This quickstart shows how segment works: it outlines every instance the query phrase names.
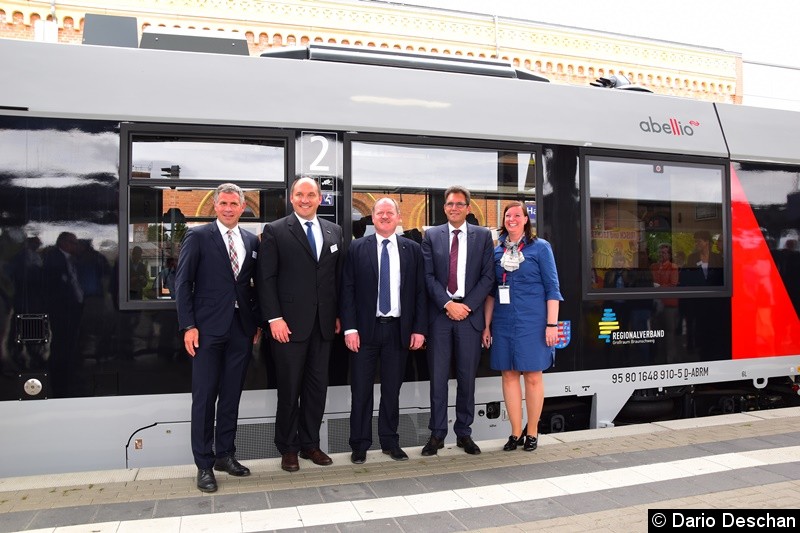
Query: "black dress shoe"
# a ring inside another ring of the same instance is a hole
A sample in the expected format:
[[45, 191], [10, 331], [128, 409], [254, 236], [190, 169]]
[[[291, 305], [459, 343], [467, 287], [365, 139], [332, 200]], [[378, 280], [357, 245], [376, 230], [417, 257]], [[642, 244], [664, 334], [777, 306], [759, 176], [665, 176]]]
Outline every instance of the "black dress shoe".
[[214, 466], [214, 470], [227, 472], [230, 475], [238, 477], [250, 476], [250, 470], [246, 467], [242, 465], [232, 456], [227, 456], [222, 458], [217, 459]]
[[523, 444], [525, 440], [524, 436], [519, 437], [512, 435], [508, 438], [508, 442], [504, 445], [503, 450], [506, 451], [512, 451], [517, 449], [517, 447]]
[[437, 455], [438, 449], [442, 449], [444, 447], [444, 443], [443, 439], [431, 436], [426, 444], [423, 448], [421, 452], [421, 456], [430, 456]]
[[299, 470], [298, 456], [297, 452], [288, 452], [283, 454], [282, 453], [281, 468], [285, 471], [290, 472], [294, 472]]
[[361, 464], [365, 463], [366, 459], [366, 451], [353, 451], [351, 454], [351, 462], [354, 464]]
[[215, 476], [212, 469], [198, 469], [197, 478], [197, 487], [200, 491], [209, 493], [217, 491], [218, 487], [216, 481]]
[[538, 447], [538, 441], [537, 437], [527, 435], [525, 438], [525, 442], [523, 448], [523, 450], [528, 452], [533, 451]]
[[457, 438], [457, 446], [464, 449], [465, 452], [472, 455], [477, 455], [482, 453], [479, 447], [473, 440], [470, 436], [465, 436]]
[[399, 447], [395, 447], [388, 449], [383, 449], [382, 452], [390, 456], [393, 460], [398, 461], [404, 461], [408, 460], [408, 455]]
[[330, 465], [333, 463], [332, 459], [318, 448], [314, 448], [309, 450], [301, 450], [299, 453], [299, 457], [304, 459], [311, 460], [315, 464], [321, 466], [325, 466]]

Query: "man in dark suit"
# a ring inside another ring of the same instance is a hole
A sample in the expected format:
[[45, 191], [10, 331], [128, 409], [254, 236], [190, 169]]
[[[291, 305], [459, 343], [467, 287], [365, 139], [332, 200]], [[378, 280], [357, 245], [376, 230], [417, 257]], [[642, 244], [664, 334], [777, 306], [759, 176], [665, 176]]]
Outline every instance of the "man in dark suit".
[[[215, 222], [190, 229], [183, 238], [176, 275], [177, 304], [179, 327], [184, 333], [184, 345], [192, 360], [192, 402], [191, 437], [194, 459], [198, 469], [197, 486], [203, 492], [217, 491], [217, 483], [212, 469], [226, 472], [234, 476], [247, 476], [251, 472], [235, 459], [235, 439], [240, 398], [253, 345], [258, 339], [260, 316], [253, 282], [256, 274], [258, 240], [255, 235], [239, 227], [238, 222], [245, 208], [244, 192], [237, 185], [227, 183], [219, 186], [214, 193], [214, 207], [217, 217]], [[217, 424], [214, 428], [215, 404]]]
[[484, 326], [483, 304], [495, 282], [492, 237], [488, 229], [467, 223], [466, 218], [470, 211], [470, 192], [464, 188], [455, 186], [446, 190], [444, 209], [449, 223], [428, 229], [422, 243], [427, 293], [429, 297], [429, 328], [428, 359], [430, 374], [431, 416], [429, 426], [431, 436], [421, 452], [423, 456], [435, 455], [443, 446], [447, 434], [448, 384], [451, 359], [455, 358], [457, 386], [455, 431], [458, 445], [471, 455], [481, 454], [481, 450], [471, 437], [471, 427], [474, 417], [474, 402], [475, 382], [481, 351], [481, 336]]
[[355, 465], [366, 462], [366, 451], [372, 446], [372, 416], [374, 405], [373, 395], [376, 366], [380, 361], [381, 385], [378, 430], [382, 451], [395, 460], [407, 460], [408, 456], [399, 445], [399, 398], [409, 350], [419, 350], [424, 343], [427, 330], [427, 301], [424, 280], [424, 267], [419, 244], [395, 233], [400, 219], [398, 206], [392, 198], [381, 198], [373, 207], [372, 220], [377, 233], [351, 242], [343, 272], [340, 305], [340, 314], [347, 348], [351, 351], [351, 385], [352, 403], [350, 419], [350, 432], [351, 460]]
[[300, 178], [291, 185], [290, 198], [294, 213], [265, 226], [262, 238], [259, 268], [259, 291], [263, 322], [268, 322], [272, 339], [272, 352], [276, 370], [278, 402], [276, 417], [275, 444], [282, 456], [281, 468], [290, 472], [299, 470], [298, 455], [319, 465], [328, 465], [333, 462], [320, 448], [319, 430], [324, 412], [327, 392], [329, 359], [332, 340], [339, 331], [338, 306], [339, 279], [343, 261], [341, 227], [316, 215], [322, 198], [318, 183], [311, 178]]

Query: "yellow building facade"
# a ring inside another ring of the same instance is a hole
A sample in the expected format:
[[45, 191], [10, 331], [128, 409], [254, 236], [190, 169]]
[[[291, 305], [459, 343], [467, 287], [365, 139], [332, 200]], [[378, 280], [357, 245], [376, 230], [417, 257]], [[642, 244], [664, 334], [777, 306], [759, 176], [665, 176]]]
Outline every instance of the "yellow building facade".
[[720, 50], [543, 24], [515, 19], [375, 2], [355, 2], [327, 0], [119, 0], [112, 3], [103, 0], [29, 1], [0, 1], [0, 38], [33, 39], [49, 33], [49, 39], [65, 43], [81, 43], [86, 13], [136, 17], [139, 33], [149, 26], [239, 33], [245, 35], [251, 56], [276, 47], [312, 43], [332, 43], [481, 58], [498, 58], [543, 76], [556, 83], [585, 85], [599, 78], [621, 73], [633, 82], [657, 93], [718, 102], [742, 103], [742, 59], [740, 54]]

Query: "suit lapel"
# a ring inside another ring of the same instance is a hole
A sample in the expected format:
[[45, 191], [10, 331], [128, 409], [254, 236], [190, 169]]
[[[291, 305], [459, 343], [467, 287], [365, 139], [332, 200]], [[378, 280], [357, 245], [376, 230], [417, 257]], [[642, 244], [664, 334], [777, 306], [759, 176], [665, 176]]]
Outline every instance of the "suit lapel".
[[406, 265], [410, 265], [411, 260], [409, 247], [403, 242], [399, 236], [397, 238], [398, 249], [400, 260], [399, 270], [400, 272], [400, 290], [402, 295], [403, 288], [405, 281], [405, 269]]
[[379, 279], [379, 268], [377, 256], [377, 237], [373, 234], [365, 238], [365, 244], [367, 256], [372, 269], [375, 279]]
[[331, 230], [327, 225], [327, 221], [323, 222], [323, 220], [318, 215], [317, 219], [320, 225], [321, 232], [323, 236], [323, 241], [319, 259], [321, 262], [323, 258], [331, 253], [331, 246], [337, 242], [333, 239], [333, 234]]

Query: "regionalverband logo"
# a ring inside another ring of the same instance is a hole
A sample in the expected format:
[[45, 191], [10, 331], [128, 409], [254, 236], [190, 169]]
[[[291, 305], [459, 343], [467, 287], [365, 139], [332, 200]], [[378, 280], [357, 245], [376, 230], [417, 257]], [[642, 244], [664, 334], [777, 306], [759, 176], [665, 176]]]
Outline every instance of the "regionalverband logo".
[[[603, 340], [607, 343], [615, 345], [636, 344], [654, 344], [658, 338], [663, 338], [665, 335], [665, 330], [640, 329], [636, 330], [620, 330], [620, 325], [616, 314], [612, 308], [604, 308], [602, 317], [598, 323], [599, 330], [598, 339]], [[646, 320], [641, 324], [646, 327]]]
[[612, 308], [605, 308], [599, 324], [599, 332], [598, 338], [603, 340], [607, 343], [611, 343], [611, 332], [619, 330], [619, 323]]

